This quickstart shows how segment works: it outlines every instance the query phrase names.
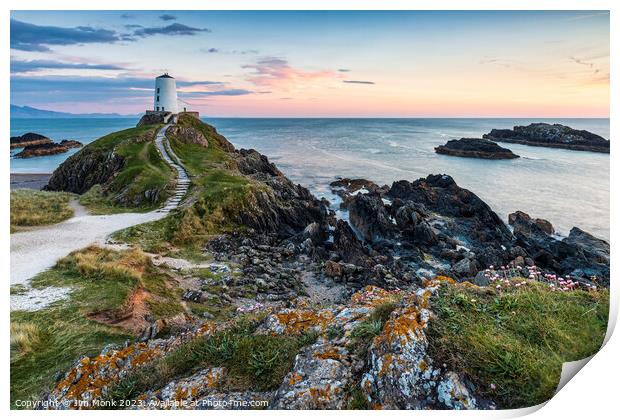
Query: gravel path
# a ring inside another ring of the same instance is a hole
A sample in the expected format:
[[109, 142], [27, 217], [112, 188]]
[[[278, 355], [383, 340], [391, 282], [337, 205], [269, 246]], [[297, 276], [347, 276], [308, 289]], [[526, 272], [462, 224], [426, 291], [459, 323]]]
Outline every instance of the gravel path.
[[[127, 213], [108, 215], [90, 215], [77, 203], [71, 203], [75, 210], [75, 216], [70, 219], [60, 223], [11, 234], [11, 285], [18, 284], [28, 285], [30, 279], [39, 273], [53, 266], [57, 260], [74, 251], [93, 244], [103, 245], [110, 234], [118, 230], [139, 224], [154, 221], [165, 217], [167, 213], [176, 208], [187, 190], [189, 183], [185, 169], [177, 163], [173, 162], [166, 149], [165, 131], [169, 125], [165, 125], [157, 135], [156, 145], [163, 157], [179, 174], [179, 180], [174, 194], [161, 209], [146, 213]], [[23, 302], [36, 298], [38, 307], [41, 307], [41, 293], [26, 292], [18, 295], [11, 295], [11, 308], [22, 309], [29, 307]], [[57, 300], [58, 296], [53, 299]]]

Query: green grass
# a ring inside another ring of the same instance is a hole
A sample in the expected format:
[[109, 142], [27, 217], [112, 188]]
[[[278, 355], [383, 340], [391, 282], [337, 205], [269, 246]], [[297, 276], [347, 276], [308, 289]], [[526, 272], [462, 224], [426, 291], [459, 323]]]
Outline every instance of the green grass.
[[432, 309], [436, 315], [430, 323], [429, 338], [431, 354], [436, 361], [448, 364], [450, 368], [467, 376], [480, 386], [476, 391], [479, 395], [495, 400], [501, 408], [515, 408], [536, 405], [551, 398], [558, 384], [562, 363], [584, 358], [593, 354], [600, 348], [606, 331], [609, 308], [609, 295], [607, 291], [593, 292], [578, 291], [562, 292], [552, 292], [544, 284], [530, 282], [527, 286], [499, 293], [494, 290], [469, 288], [461, 286], [442, 285], [438, 296], [431, 299]]
[[37, 399], [55, 383], [57, 374], [66, 372], [81, 355], [94, 356], [107, 344], [120, 344], [134, 336], [129, 331], [93, 321], [88, 315], [97, 312], [122, 310], [130, 294], [140, 286], [152, 296], [146, 302], [155, 317], [171, 316], [184, 310], [178, 302], [178, 291], [167, 285], [167, 277], [156, 269], [140, 250], [115, 251], [93, 247], [73, 253], [59, 261], [55, 267], [36, 276], [31, 283], [33, 288], [53, 286], [71, 287], [72, 291], [67, 300], [57, 302], [41, 310], [32, 312], [18, 311], [11, 312], [11, 400], [14, 405], [15, 399]]
[[197, 338], [185, 344], [150, 364], [141, 368], [111, 388], [110, 395], [111, 399], [129, 399], [134, 398], [147, 390], [157, 390], [175, 378], [187, 376], [202, 368], [209, 367], [225, 367], [227, 371], [225, 388], [231, 390], [243, 390], [250, 389], [258, 391], [274, 390], [280, 385], [284, 377], [291, 369], [295, 358], [301, 347], [314, 343], [317, 338], [317, 334], [307, 334], [300, 336], [262, 335], [253, 334], [257, 323], [255, 319], [251, 322], [240, 320], [231, 329], [217, 333], [211, 336]]
[[72, 193], [40, 191], [28, 189], [11, 190], [10, 203], [10, 215], [11, 231], [19, 230], [20, 227], [44, 225], [58, 223], [73, 216], [74, 210], [70, 205], [70, 201], [74, 196]]
[[349, 350], [361, 357], [365, 357], [374, 337], [382, 333], [385, 323], [389, 318], [391, 313], [396, 309], [397, 305], [395, 302], [384, 302], [376, 307], [367, 319], [354, 328], [351, 332], [351, 339], [348, 345]]
[[179, 121], [179, 125], [193, 128], [201, 132], [209, 142], [209, 147], [184, 142], [172, 134], [168, 136], [171, 148], [186, 168], [191, 180], [191, 184], [188, 194], [188, 201], [192, 201], [193, 205], [170, 215], [164, 220], [127, 229], [116, 234], [115, 238], [134, 244], [138, 244], [146, 250], [158, 252], [175, 251], [181, 254], [200, 258], [202, 245], [215, 234], [243, 229], [235, 223], [236, 217], [240, 210], [246, 207], [253, 196], [253, 192], [258, 188], [257, 184], [237, 172], [232, 157], [221, 146], [224, 139], [211, 127], [192, 117], [182, 116]]
[[[122, 170], [108, 183], [104, 186], [95, 186], [81, 197], [80, 202], [92, 212], [98, 214], [107, 214], [131, 211], [149, 211], [159, 207], [169, 195], [168, 189], [175, 177], [175, 173], [163, 160], [157, 151], [154, 141], [157, 130], [162, 126], [142, 126], [116, 132], [107, 135], [86, 146], [90, 151], [97, 150], [105, 152], [113, 151], [117, 154], [125, 158]], [[145, 193], [149, 191], [159, 191], [159, 197], [155, 200], [146, 199]]]

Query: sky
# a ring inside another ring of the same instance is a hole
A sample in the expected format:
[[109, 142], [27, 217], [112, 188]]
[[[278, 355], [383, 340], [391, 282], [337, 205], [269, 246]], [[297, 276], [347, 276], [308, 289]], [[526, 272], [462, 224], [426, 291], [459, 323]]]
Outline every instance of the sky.
[[205, 116], [252, 117], [609, 117], [609, 12], [601, 11], [290, 11], [12, 11], [11, 16], [11, 104], [75, 113], [106, 112], [137, 114], [153, 108], [154, 78], [166, 71], [176, 79], [180, 98]]

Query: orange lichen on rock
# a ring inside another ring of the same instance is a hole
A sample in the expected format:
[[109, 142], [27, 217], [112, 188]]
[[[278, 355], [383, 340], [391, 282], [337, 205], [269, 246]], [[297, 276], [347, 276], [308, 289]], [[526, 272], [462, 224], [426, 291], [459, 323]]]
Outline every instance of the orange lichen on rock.
[[338, 351], [335, 347], [331, 347], [326, 350], [327, 351], [322, 352], [318, 352], [314, 353], [314, 357], [316, 357], [325, 360], [325, 359], [340, 360], [342, 359], [346, 356], [342, 354], [338, 352]]
[[291, 375], [291, 377], [289, 379], [289, 385], [293, 386], [294, 385], [300, 381], [302, 380], [302, 376], [298, 373], [297, 372], [293, 372]]
[[284, 328], [283, 334], [290, 334], [294, 335], [309, 331], [317, 328], [321, 331], [326, 330], [330, 322], [334, 317], [332, 310], [323, 310], [317, 311], [302, 309], [292, 309], [275, 314], [277, 320]]
[[143, 343], [138, 343], [117, 351], [113, 351], [106, 354], [101, 354], [93, 358], [83, 357], [55, 387], [54, 392], [61, 394], [64, 400], [80, 400], [83, 394], [88, 393], [90, 398], [96, 398], [100, 396], [104, 387], [118, 380], [121, 371], [136, 367], [144, 364], [163, 354], [162, 350], [156, 347], [150, 347]]
[[368, 285], [361, 290], [353, 294], [351, 298], [351, 303], [354, 305], [375, 307], [386, 302], [391, 302], [398, 299], [402, 295], [400, 291], [391, 292], [376, 286]]
[[391, 366], [394, 356], [394, 355], [390, 353], [385, 355], [382, 359], [381, 364], [381, 368], [378, 374], [380, 376], [384, 376], [388, 371]]
[[417, 307], [413, 305], [411, 305], [404, 308], [397, 317], [389, 319], [384, 326], [383, 333], [374, 339], [377, 344], [384, 340], [391, 344], [399, 340], [403, 346], [406, 344], [412, 334], [419, 336], [423, 335], [423, 329], [426, 323], [423, 319], [420, 318], [420, 313]]

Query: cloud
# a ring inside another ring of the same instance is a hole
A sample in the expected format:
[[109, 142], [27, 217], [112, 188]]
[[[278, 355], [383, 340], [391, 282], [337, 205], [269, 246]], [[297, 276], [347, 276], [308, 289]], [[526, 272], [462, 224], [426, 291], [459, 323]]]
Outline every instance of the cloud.
[[127, 41], [132, 42], [140, 38], [157, 35], [180, 36], [192, 36], [204, 32], [212, 32], [207, 28], [196, 28], [179, 23], [175, 23], [161, 27], [146, 27], [134, 24], [124, 26], [132, 32], [122, 34], [112, 30], [87, 26], [70, 27], [42, 26], [11, 19], [10, 24], [10, 45], [12, 49], [24, 51], [34, 51], [43, 52], [50, 51], [50, 46], [57, 45], [73, 45], [93, 43], [114, 43], [120, 41]]
[[164, 15], [160, 15], [159, 18], [160, 19], [164, 21], [169, 21], [178, 19], [174, 16], [169, 14], [162, 14]]
[[52, 60], [16, 60], [12, 59], [10, 65], [11, 69], [11, 73], [22, 73], [45, 69], [79, 69], [102, 70], [124, 70], [127, 68], [112, 64], [99, 64], [77, 63], [69, 63]]
[[201, 48], [199, 51], [203, 53], [220, 53], [227, 54], [240, 55], [257, 54], [260, 52], [259, 51], [255, 49], [235, 50], [221, 50], [217, 48]]
[[577, 58], [573, 56], [571, 56], [570, 55], [569, 60], [577, 64], [583, 65], [588, 67], [590, 68], [594, 68], [594, 63], [585, 61], [582, 59]]
[[[46, 102], [61, 104], [72, 103], [113, 102], [124, 103], [124, 101], [146, 107], [152, 106], [154, 79], [152, 78], [121, 76], [113, 77], [91, 76], [37, 76], [24, 74], [11, 76], [11, 102], [22, 104], [38, 104], [42, 99], [41, 92], [49, 92], [44, 97]], [[187, 99], [217, 96], [239, 96], [253, 94], [251, 90], [229, 87], [220, 82], [203, 80], [193, 81], [176, 80], [180, 99]], [[140, 108], [135, 108], [136, 113]]]
[[115, 31], [104, 29], [95, 28], [88, 26], [81, 26], [73, 28], [50, 26], [41, 26], [12, 19], [10, 21], [10, 45], [12, 49], [27, 51], [50, 51], [49, 45], [68, 45], [92, 43], [111, 43], [119, 40], [119, 36]]
[[350, 69], [342, 68], [337, 70], [339, 71], [337, 72], [348, 72], [352, 71]]
[[198, 28], [192, 27], [179, 23], [174, 23], [168, 26], [158, 27], [141, 27], [135, 30], [133, 33], [134, 36], [143, 37], [158, 35], [183, 36], [192, 36], [202, 32], [211, 32], [211, 30], [207, 28]]
[[176, 80], [176, 83], [177, 87], [186, 87], [202, 85], [218, 85], [222, 84], [222, 82], [212, 81], [186, 81]]
[[222, 89], [224, 90], [206, 91], [182, 92], [184, 97], [193, 98], [208, 96], [239, 96], [251, 94], [255, 92], [245, 89]]
[[242, 68], [253, 70], [248, 76], [246, 80], [258, 86], [277, 87], [281, 87], [285, 88], [296, 83], [310, 81], [334, 76], [334, 72], [325, 70], [317, 71], [306, 71], [294, 68], [290, 66], [287, 60], [275, 57], [263, 57], [254, 64], [243, 65]]
[[343, 80], [343, 83], [354, 84], [358, 84], [373, 85], [376, 83], [372, 81], [356, 80]]

